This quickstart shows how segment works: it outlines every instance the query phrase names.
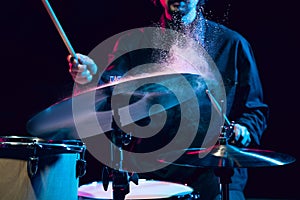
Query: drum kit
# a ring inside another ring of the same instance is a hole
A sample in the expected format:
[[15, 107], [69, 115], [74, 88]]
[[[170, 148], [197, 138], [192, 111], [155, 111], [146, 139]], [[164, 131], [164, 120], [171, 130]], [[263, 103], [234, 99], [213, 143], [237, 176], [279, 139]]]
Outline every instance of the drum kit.
[[[85, 158], [86, 144], [79, 138], [60, 139], [62, 138], [77, 135], [73, 133], [64, 135], [67, 130], [61, 131], [64, 127], [69, 131], [76, 130], [76, 123], [68, 123], [73, 120], [72, 109], [72, 101], [82, 95], [90, 94], [91, 90], [78, 95], [67, 98], [53, 105], [32, 117], [27, 124], [29, 132], [33, 137], [8, 136], [0, 137], [0, 171], [1, 177], [0, 186], [1, 190], [5, 190], [5, 199], [31, 199], [38, 200], [67, 199], [161, 199], [193, 199], [202, 198], [192, 193], [193, 189], [189, 186], [171, 182], [139, 179], [137, 175], [133, 176], [123, 169], [109, 171], [102, 182], [93, 182], [89, 184], [79, 186], [79, 178], [84, 176], [86, 164]], [[232, 133], [232, 124], [223, 127], [216, 145], [206, 148], [190, 148], [161, 154], [157, 161], [172, 165], [195, 168], [213, 168], [219, 179], [222, 199], [229, 200], [229, 186], [234, 168], [272, 167], [286, 165], [294, 162], [295, 158], [289, 155], [272, 151], [237, 147], [228, 143]], [[120, 84], [126, 84], [136, 81], [132, 78], [130, 81], [118, 82], [98, 87], [91, 91], [107, 95], [111, 93], [105, 92]], [[113, 118], [109, 123], [107, 131], [115, 130], [117, 125]], [[121, 149], [125, 141], [130, 143], [130, 138], [121, 137], [118, 144]], [[175, 161], [168, 159], [179, 153], [183, 156]], [[96, 95], [96, 102], [101, 104], [104, 98], [100, 95]], [[154, 94], [159, 97], [166, 96], [166, 94]], [[110, 111], [108, 117], [112, 117], [112, 111]], [[143, 105], [148, 105], [146, 100]], [[173, 103], [168, 107], [174, 107]], [[138, 97], [143, 94], [137, 93]], [[54, 139], [50, 138], [52, 134]]]
[[[65, 199], [63, 200], [87, 199], [158, 199], [197, 199], [202, 197], [194, 195], [191, 187], [177, 183], [155, 180], [149, 180], [139, 179], [137, 175], [131, 175], [120, 167], [119, 170], [112, 170], [108, 172], [102, 182], [95, 182], [79, 186], [79, 178], [85, 175], [87, 164], [85, 160], [86, 145], [77, 134], [72, 110], [73, 100], [95, 92], [100, 94], [94, 102], [101, 103], [109, 99], [114, 86], [121, 86], [126, 87], [137, 80], [153, 78], [170, 79], [174, 78], [172, 74], [149, 77], [140, 77], [125, 81], [121, 81], [94, 88], [87, 92], [62, 100], [39, 113], [28, 121], [28, 130], [32, 137], [10, 136], [0, 136], [0, 190], [2, 199], [43, 200]], [[268, 150], [244, 148], [239, 148], [228, 143], [232, 133], [232, 125], [224, 115], [227, 125], [223, 127], [216, 145], [206, 148], [192, 148], [169, 152], [161, 155], [157, 161], [173, 165], [195, 168], [211, 168], [215, 170], [215, 174], [220, 177], [221, 195], [224, 200], [229, 199], [229, 185], [234, 168], [268, 167], [286, 165], [294, 162], [295, 158], [289, 155]], [[169, 94], [151, 93], [146, 94], [134, 93], [141, 101], [132, 105], [132, 110], [147, 107], [149, 101], [153, 96], [168, 99]], [[97, 117], [105, 122], [102, 134], [115, 129], [117, 125], [114, 120], [112, 110], [104, 110]], [[47, 1], [43, 1], [51, 17], [57, 26], [70, 52], [75, 54], [70, 45]], [[131, 122], [135, 122], [150, 114], [138, 109]], [[121, 140], [115, 143], [122, 150], [123, 143], [131, 141], [121, 133]], [[178, 153], [182, 155], [178, 160], [174, 161], [168, 159]], [[169, 108], [176, 106], [176, 102], [171, 101], [165, 105]], [[87, 119], [78, 112], [79, 117]], [[83, 115], [87, 113], [82, 111]], [[112, 179], [106, 178], [112, 176]]]

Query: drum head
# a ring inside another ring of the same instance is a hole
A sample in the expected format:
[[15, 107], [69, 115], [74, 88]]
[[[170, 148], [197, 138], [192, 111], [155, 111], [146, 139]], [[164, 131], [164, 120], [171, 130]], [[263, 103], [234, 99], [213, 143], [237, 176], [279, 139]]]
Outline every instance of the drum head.
[[[140, 179], [138, 185], [133, 184], [135, 183], [130, 182], [130, 192], [127, 194], [125, 199], [161, 199], [188, 195], [192, 193], [193, 189], [187, 186], [180, 184], [162, 181]], [[106, 192], [103, 188], [103, 182], [94, 182], [89, 184], [80, 186], [78, 189], [78, 197], [84, 197], [88, 199], [113, 199], [112, 181], [109, 184]]]

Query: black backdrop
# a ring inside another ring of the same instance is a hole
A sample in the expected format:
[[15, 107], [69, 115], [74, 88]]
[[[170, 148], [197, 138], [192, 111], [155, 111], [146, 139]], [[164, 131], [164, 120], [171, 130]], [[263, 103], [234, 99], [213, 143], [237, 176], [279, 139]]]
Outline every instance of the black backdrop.
[[[68, 95], [72, 85], [72, 81], [68, 71], [66, 59], [68, 52], [55, 27], [43, 6], [41, 1], [26, 1], [17, 0], [1, 2], [0, 56], [1, 74], [0, 135], [28, 135], [25, 126], [26, 122], [38, 112], [43, 110]], [[246, 37], [251, 44], [254, 51], [264, 87], [266, 103], [270, 105], [271, 113], [269, 126], [262, 139], [262, 148], [290, 154], [298, 158], [299, 154], [298, 147], [299, 111], [298, 107], [299, 103], [298, 92], [299, 80], [297, 71], [299, 55], [297, 35], [298, 17], [297, 6], [290, 0], [278, 3], [270, 0], [261, 1], [257, 0], [211, 0], [208, 7], [211, 11], [208, 17], [218, 21], [236, 30]], [[117, 0], [109, 1], [89, 0], [85, 1], [73, 0], [56, 1], [52, 0], [51, 4], [70, 41], [76, 52], [86, 54], [102, 41], [109, 37], [122, 31], [147, 25], [153, 17], [157, 18], [159, 14], [150, 3], [145, 0], [135, 0], [125, 1]], [[293, 183], [299, 180], [299, 166], [296, 162], [290, 165], [271, 168], [251, 168], [249, 180], [245, 193], [249, 197], [300, 198], [297, 185]], [[87, 158], [90, 172], [81, 179], [83, 183], [96, 180], [100, 177], [99, 163], [91, 158]]]

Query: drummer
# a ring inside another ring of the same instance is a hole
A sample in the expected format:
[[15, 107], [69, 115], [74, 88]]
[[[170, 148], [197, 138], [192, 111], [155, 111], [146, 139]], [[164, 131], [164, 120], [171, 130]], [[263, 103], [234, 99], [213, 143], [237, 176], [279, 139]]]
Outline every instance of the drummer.
[[[226, 114], [230, 120], [235, 122], [233, 133], [234, 133], [234, 145], [241, 147], [252, 147], [260, 144], [260, 139], [267, 126], [268, 111], [268, 107], [263, 100], [263, 93], [259, 73], [251, 47], [245, 38], [240, 34], [222, 25], [204, 18], [204, 14], [205, 0], [192, 0], [188, 1], [180, 0], [152, 0], [155, 5], [164, 9], [159, 24], [162, 28], [172, 29], [188, 35], [194, 38], [206, 51], [211, 57], [221, 73], [224, 82], [226, 93], [227, 110]], [[169, 166], [165, 168], [151, 173], [153, 178], [158, 179], [178, 182], [182, 180], [200, 194], [202, 200], [206, 200], [217, 199], [220, 194], [218, 180], [212, 170], [186, 169], [183, 170], [173, 166]], [[133, 51], [122, 56], [107, 68], [99, 83], [108, 82], [115, 77], [119, 77], [128, 71], [133, 67], [152, 62], [158, 57], [155, 51], [148, 49]], [[87, 87], [96, 79], [96, 74], [100, 71], [98, 67], [92, 59], [85, 55], [77, 53], [78, 61], [74, 61], [69, 55], [68, 57], [70, 72], [76, 84], [80, 87], [83, 85]], [[243, 192], [247, 181], [247, 170], [242, 168], [240, 169], [234, 169], [234, 174], [230, 186], [230, 199], [242, 200], [245, 199]], [[122, 37], [116, 44], [112, 54], [108, 55], [108, 59], [115, 58], [111, 55], [121, 55], [119, 53], [131, 47], [122, 44]], [[200, 124], [198, 126], [207, 128], [207, 124]], [[141, 39], [129, 35], [127, 36], [137, 40]], [[204, 141], [193, 141], [200, 145]], [[163, 58], [168, 59], [168, 55]]]

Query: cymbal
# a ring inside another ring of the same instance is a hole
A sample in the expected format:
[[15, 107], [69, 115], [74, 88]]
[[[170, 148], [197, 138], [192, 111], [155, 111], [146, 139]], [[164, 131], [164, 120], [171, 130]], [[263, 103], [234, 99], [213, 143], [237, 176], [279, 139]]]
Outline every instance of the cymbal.
[[[216, 145], [212, 147], [208, 148], [192, 148], [170, 152], [160, 156], [159, 162], [163, 162], [168, 163], [179, 166], [191, 167], [208, 168], [245, 168], [260, 167], [277, 166], [289, 164], [295, 161], [294, 157], [287, 154], [275, 152], [270, 150], [266, 150], [246, 148], [239, 148], [232, 145], [226, 144], [228, 145]], [[182, 151], [182, 156], [177, 160], [173, 162], [168, 162], [168, 157], [176, 152], [178, 155], [178, 151]]]
[[[78, 124], [84, 124], [84, 137], [89, 137], [104, 133], [111, 130], [112, 119], [113, 115], [111, 100], [115, 99], [114, 104], [118, 111], [120, 116], [124, 113], [130, 111], [130, 117], [123, 117], [120, 125], [125, 126], [145, 118], [162, 112], [184, 102], [188, 101], [194, 97], [185, 90], [182, 90], [182, 85], [187, 84], [187, 79], [189, 83], [196, 81], [199, 82], [200, 76], [196, 74], [182, 73], [172, 73], [160, 74], [154, 73], [145, 75], [129, 76], [113, 82], [92, 88], [66, 98], [54, 104], [32, 117], [26, 124], [28, 133], [34, 136], [47, 139], [82, 139], [83, 136], [78, 133]], [[180, 102], [174, 97], [174, 93], [181, 97]], [[159, 104], [163, 106], [152, 109], [154, 104]], [[95, 121], [100, 125], [92, 126]], [[129, 104], [129, 100], [136, 99]], [[172, 91], [167, 89], [172, 86]], [[149, 111], [151, 107], [151, 113]]]

